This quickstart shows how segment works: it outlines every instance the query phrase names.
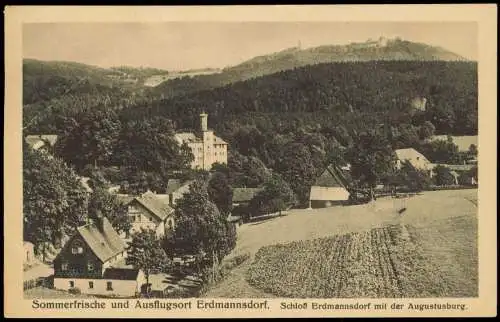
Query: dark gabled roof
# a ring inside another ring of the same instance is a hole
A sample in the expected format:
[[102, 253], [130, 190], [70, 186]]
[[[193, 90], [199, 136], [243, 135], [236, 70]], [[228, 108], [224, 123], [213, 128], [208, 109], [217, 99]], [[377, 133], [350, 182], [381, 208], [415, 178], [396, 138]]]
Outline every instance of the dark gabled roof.
[[232, 189], [233, 193], [233, 203], [243, 202], [247, 202], [254, 198], [254, 196], [258, 193], [264, 189], [262, 188], [234, 188]]
[[127, 246], [114, 229], [107, 218], [103, 217], [102, 219], [102, 230], [97, 223], [93, 223], [82, 226], [77, 229], [78, 232], [82, 238], [98, 258], [103, 262], [105, 262], [116, 255], [125, 251]]
[[313, 186], [322, 187], [340, 187], [347, 188], [349, 185], [349, 181], [346, 177], [346, 173], [339, 169], [339, 168], [332, 164], [327, 167], [323, 172], [316, 180]]
[[174, 209], [169, 206], [168, 204], [156, 197], [154, 193], [150, 192], [145, 192], [142, 196], [134, 198], [131, 202], [135, 201], [139, 203], [148, 210], [154, 215], [161, 220], [163, 220], [167, 217], [174, 212]]
[[120, 280], [136, 280], [139, 273], [139, 269], [127, 268], [115, 268], [111, 267], [113, 268], [108, 268], [104, 271], [103, 275], [103, 279]]

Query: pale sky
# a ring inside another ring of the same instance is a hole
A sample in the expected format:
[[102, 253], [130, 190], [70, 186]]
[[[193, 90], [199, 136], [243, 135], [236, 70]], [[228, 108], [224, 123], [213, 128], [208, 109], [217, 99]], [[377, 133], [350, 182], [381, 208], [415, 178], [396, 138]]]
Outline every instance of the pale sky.
[[389, 38], [400, 37], [405, 40], [421, 42], [442, 47], [471, 60], [477, 60], [477, 24], [472, 22], [307, 22], [168, 22], [166, 23], [39, 23], [23, 24], [23, 57], [44, 60], [57, 60], [72, 61], [105, 67], [125, 65], [134, 66], [154, 67], [170, 70], [180, 70], [209, 67], [218, 68], [235, 65], [256, 56], [274, 52], [295, 46], [301, 41], [302, 48], [365, 41], [370, 38], [377, 39], [381, 36]]

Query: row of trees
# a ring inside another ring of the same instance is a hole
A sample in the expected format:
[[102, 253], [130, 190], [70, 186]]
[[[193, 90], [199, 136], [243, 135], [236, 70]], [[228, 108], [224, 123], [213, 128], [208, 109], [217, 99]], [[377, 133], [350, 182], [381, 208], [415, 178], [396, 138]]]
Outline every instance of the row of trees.
[[74, 234], [76, 228], [96, 217], [99, 212], [107, 214], [112, 225], [120, 232], [130, 230], [130, 225], [126, 207], [121, 204], [114, 195], [110, 195], [105, 189], [94, 189], [91, 193], [84, 189], [79, 178], [72, 168], [59, 158], [54, 158], [48, 154], [30, 149], [27, 145], [24, 145], [23, 154], [23, 196], [24, 240], [31, 241], [38, 249], [48, 243], [58, 245], [68, 236]]
[[[126, 207], [117, 198], [98, 185], [90, 192], [85, 190], [75, 172], [65, 162], [46, 153], [33, 150], [25, 145], [23, 164], [23, 190], [24, 240], [34, 242], [38, 253], [46, 254], [44, 248], [47, 244], [60, 245], [70, 236], [75, 233], [76, 228], [97, 217], [100, 212], [105, 215], [118, 233], [129, 231], [131, 227]], [[198, 260], [198, 272], [205, 277], [207, 269], [214, 269], [224, 256], [234, 248], [236, 240], [235, 226], [226, 220], [232, 205], [230, 190], [225, 173], [217, 172], [208, 180], [207, 174], [199, 175], [186, 194], [178, 202], [175, 210], [176, 228], [163, 240], [158, 240], [154, 231], [142, 231], [134, 236], [128, 250], [129, 254], [128, 261], [137, 267], [144, 269], [147, 277], [156, 271], [170, 268], [174, 256], [194, 255]]]

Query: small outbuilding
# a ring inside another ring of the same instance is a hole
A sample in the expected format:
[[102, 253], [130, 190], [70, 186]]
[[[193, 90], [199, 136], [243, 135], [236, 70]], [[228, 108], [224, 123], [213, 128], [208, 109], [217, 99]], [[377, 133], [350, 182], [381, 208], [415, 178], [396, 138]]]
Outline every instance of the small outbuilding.
[[349, 199], [350, 194], [347, 188], [348, 184], [348, 180], [347, 179], [340, 169], [339, 169], [334, 165], [329, 165], [316, 180], [310, 191], [310, 208], [321, 208], [345, 204]]

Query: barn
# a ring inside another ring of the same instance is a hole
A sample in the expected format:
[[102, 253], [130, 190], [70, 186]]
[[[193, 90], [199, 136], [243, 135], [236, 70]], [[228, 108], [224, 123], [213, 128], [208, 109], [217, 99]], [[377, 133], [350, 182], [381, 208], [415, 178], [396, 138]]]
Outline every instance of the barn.
[[329, 165], [316, 180], [310, 191], [310, 203], [309, 201], [310, 208], [321, 208], [345, 204], [349, 199], [350, 194], [347, 189], [348, 185], [348, 180], [343, 172], [334, 165]]

